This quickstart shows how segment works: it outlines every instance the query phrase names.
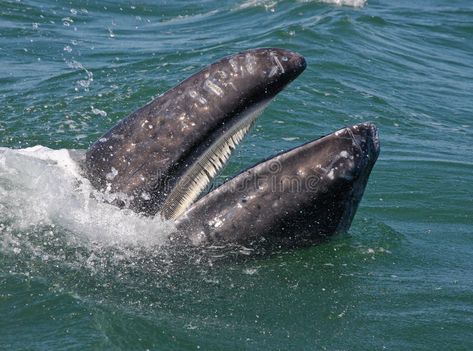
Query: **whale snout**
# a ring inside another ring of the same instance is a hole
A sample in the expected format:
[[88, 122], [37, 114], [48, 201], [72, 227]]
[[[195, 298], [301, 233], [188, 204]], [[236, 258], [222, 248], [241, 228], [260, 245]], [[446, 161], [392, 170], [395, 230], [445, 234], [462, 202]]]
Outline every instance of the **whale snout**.
[[375, 124], [370, 122], [366, 122], [361, 124], [355, 125], [349, 128], [352, 134], [353, 141], [357, 144], [361, 152], [361, 155], [368, 158], [372, 162], [376, 161], [380, 151], [379, 131]]
[[378, 128], [372, 122], [365, 122], [341, 130], [332, 134], [342, 142], [339, 146], [341, 150], [340, 154], [346, 157], [349, 162], [343, 162], [336, 168], [335, 173], [340, 175], [342, 178], [354, 180], [359, 178], [362, 183], [365, 183], [380, 153], [380, 145]]
[[300, 72], [304, 71], [307, 66], [307, 63], [304, 57], [301, 55], [291, 51], [292, 55], [289, 61], [292, 66], [294, 69], [295, 70], [300, 73]]
[[268, 49], [269, 55], [265, 56], [269, 65], [269, 69], [266, 70], [269, 78], [275, 76], [292, 81], [304, 71], [307, 65], [305, 58], [301, 55], [293, 51], [288, 50], [284, 49], [272, 48]]
[[286, 71], [290, 71], [299, 74], [306, 68], [307, 64], [305, 58], [301, 55], [293, 51], [281, 49], [277, 49], [277, 55]]

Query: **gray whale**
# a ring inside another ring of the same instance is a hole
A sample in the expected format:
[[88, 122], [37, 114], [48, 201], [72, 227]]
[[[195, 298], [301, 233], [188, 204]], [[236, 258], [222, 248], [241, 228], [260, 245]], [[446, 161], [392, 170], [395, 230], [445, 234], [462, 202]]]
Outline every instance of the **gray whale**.
[[225, 58], [203, 69], [121, 121], [90, 147], [86, 154], [85, 168], [88, 179], [97, 189], [115, 194], [114, 204], [147, 215], [159, 215], [176, 223], [177, 232], [170, 237], [171, 241], [193, 245], [232, 243], [248, 245], [264, 245], [268, 243], [289, 246], [318, 242], [322, 238], [348, 230], [364, 191], [370, 173], [379, 153], [378, 131], [372, 123], [365, 123], [346, 128], [278, 155], [249, 168], [199, 199], [200, 195], [222, 168], [235, 148], [248, 132], [266, 105], [305, 69], [306, 61], [300, 54], [272, 47], [245, 51]]

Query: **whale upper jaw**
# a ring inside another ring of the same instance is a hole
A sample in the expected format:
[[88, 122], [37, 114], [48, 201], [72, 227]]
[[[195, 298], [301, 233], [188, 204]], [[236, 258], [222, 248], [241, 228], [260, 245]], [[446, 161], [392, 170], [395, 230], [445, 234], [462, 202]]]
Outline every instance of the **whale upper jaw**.
[[[250, 129], [258, 116], [270, 100], [306, 68], [306, 61], [301, 55], [287, 50], [272, 48], [265, 48], [245, 51], [222, 59], [190, 77], [123, 120], [92, 145], [87, 152], [85, 166], [88, 178], [95, 187], [115, 194], [116, 204], [128, 207], [138, 212], [150, 215], [160, 214], [167, 219], [175, 219], [190, 206], [224, 165], [232, 151]], [[193, 180], [183, 186], [181, 179]]]
[[362, 123], [339, 131], [280, 154], [246, 170], [208, 194], [192, 205], [176, 222], [179, 231], [173, 239], [198, 245], [227, 243], [234, 242], [249, 246], [262, 245], [292, 246], [316, 242], [323, 238], [338, 233], [347, 231], [352, 221], [364, 191], [371, 171], [377, 159], [380, 149], [378, 130], [373, 123]]

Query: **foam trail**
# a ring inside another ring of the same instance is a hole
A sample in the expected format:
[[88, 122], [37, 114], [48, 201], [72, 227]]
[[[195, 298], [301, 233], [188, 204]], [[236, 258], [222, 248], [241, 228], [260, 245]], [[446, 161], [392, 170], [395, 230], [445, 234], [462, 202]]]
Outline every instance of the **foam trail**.
[[61, 227], [76, 239], [81, 239], [85, 242], [96, 242], [101, 246], [120, 245], [157, 246], [162, 245], [173, 228], [172, 222], [166, 222], [158, 218], [143, 217], [131, 211], [121, 210], [116, 207], [97, 200], [100, 196], [80, 173], [80, 167], [71, 155], [82, 153], [66, 150], [54, 150], [40, 146], [18, 150], [0, 148], [0, 225], [15, 230], [24, 231], [43, 226]]

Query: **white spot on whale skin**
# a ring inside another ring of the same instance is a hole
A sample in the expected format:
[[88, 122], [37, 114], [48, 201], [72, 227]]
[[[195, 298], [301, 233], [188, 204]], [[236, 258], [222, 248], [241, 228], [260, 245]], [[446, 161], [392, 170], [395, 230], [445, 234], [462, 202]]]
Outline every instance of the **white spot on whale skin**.
[[344, 150], [340, 152], [340, 156], [344, 158], [348, 158], [348, 152], [345, 150]]
[[278, 73], [279, 67], [277, 66], [273, 66], [271, 69], [271, 70], [268, 75], [269, 78], [270, 76], [270, 78], [274, 76]]
[[228, 74], [224, 71], [220, 70], [216, 72], [215, 73], [215, 77], [220, 77], [222, 80], [228, 78]]
[[209, 221], [208, 223], [209, 225], [215, 227], [213, 228], [218, 228], [218, 227], [222, 226], [223, 222], [221, 219], [216, 217], [217, 218], [213, 218], [215, 219]]
[[234, 90], [237, 91], [239, 91], [236, 87], [232, 81], [230, 81], [226, 84], [229, 86]]
[[118, 175], [118, 171], [113, 167], [112, 166], [111, 172], [107, 173], [106, 175], [106, 179], [110, 181], [111, 181]]
[[191, 240], [193, 245], [196, 246], [200, 244], [205, 241], [206, 236], [204, 232], [202, 231], [200, 231], [200, 232], [192, 236], [191, 235]]
[[[189, 96], [195, 100], [201, 105], [205, 105], [207, 104], [207, 100], [202, 96], [194, 90], [190, 90], [192, 91], [189, 91]], [[217, 88], [219, 88], [218, 86]]]
[[229, 63], [234, 73], [238, 73], [239, 71], [239, 67], [237, 63], [233, 58], [229, 60]]
[[196, 98], [198, 97], [198, 93], [194, 90], [190, 90], [189, 92], [189, 96], [195, 99]]
[[332, 180], [334, 179], [334, 171], [332, 168], [329, 173], [327, 175], [328, 178]]
[[283, 66], [276, 55], [277, 54], [272, 53], [271, 58], [272, 56], [273, 61], [274, 61], [281, 71], [281, 73], [285, 73], [285, 70]]
[[256, 71], [256, 61], [255, 57], [251, 53], [247, 53], [245, 56], [246, 66], [247, 71], [251, 74], [254, 74]]
[[223, 91], [221, 87], [211, 81], [212, 80], [207, 79], [204, 84], [205, 89], [215, 94], [216, 95], [221, 97], [223, 95]]
[[339, 130], [334, 133], [336, 136], [339, 136], [347, 131], [347, 128], [344, 128]]

